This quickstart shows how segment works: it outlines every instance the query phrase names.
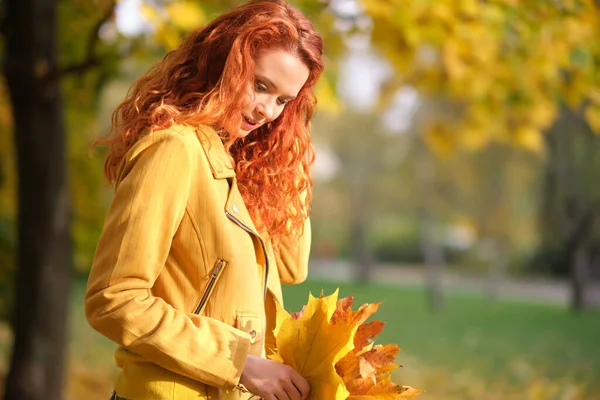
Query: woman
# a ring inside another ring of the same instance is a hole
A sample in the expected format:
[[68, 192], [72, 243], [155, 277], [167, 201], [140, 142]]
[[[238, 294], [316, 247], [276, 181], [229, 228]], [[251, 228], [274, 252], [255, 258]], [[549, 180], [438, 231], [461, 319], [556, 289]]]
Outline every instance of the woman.
[[252, 1], [223, 15], [194, 33], [135, 83], [125, 101], [114, 110], [111, 134], [99, 141], [109, 149], [104, 171], [114, 186], [114, 198], [108, 212], [89, 277], [85, 301], [87, 319], [94, 328], [119, 345], [114, 358], [120, 371], [115, 384], [114, 399], [243, 399], [253, 395], [269, 400], [306, 400], [310, 390], [306, 381], [289, 367], [265, 358], [275, 348], [274, 332], [276, 303], [282, 303], [281, 283], [299, 283], [306, 278], [310, 236], [308, 205], [311, 195], [310, 168], [314, 159], [309, 133], [314, 101], [312, 90], [322, 70], [323, 41], [303, 15], [283, 1]]

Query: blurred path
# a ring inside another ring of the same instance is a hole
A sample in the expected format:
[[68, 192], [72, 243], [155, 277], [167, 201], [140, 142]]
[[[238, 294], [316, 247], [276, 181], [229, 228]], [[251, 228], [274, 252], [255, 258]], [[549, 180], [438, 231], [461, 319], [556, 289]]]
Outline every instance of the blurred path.
[[[565, 280], [552, 280], [540, 278], [522, 279], [506, 278], [497, 285], [497, 299], [504, 299], [523, 300], [557, 304], [567, 306], [569, 302], [570, 289], [569, 282]], [[424, 268], [420, 267], [379, 264], [374, 267], [373, 282], [383, 284], [420, 287], [424, 285]], [[353, 265], [349, 262], [337, 260], [311, 260], [309, 276], [313, 279], [333, 280], [343, 282], [351, 282], [355, 275]], [[451, 272], [446, 272], [443, 278], [443, 284], [445, 289], [450, 291], [476, 295], [485, 295], [489, 288], [489, 281], [483, 276], [472, 276]], [[593, 292], [596, 301], [600, 303], [600, 286], [597, 285]]]

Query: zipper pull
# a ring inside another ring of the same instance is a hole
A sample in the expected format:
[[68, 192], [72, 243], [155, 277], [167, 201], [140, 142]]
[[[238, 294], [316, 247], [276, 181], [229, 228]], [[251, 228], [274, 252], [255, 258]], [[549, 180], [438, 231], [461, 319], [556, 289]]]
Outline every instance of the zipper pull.
[[224, 264], [224, 261], [222, 260], [220, 260], [215, 269], [215, 270], [212, 275], [213, 278], [216, 278], [219, 274]]

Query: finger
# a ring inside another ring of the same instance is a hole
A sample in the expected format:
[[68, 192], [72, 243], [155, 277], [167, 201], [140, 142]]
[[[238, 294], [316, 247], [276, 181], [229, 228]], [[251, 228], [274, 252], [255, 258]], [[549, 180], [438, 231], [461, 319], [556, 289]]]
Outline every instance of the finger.
[[282, 385], [282, 386], [288, 396], [289, 396], [290, 400], [302, 400], [302, 394], [292, 381], [291, 380], [286, 382]]
[[291, 378], [292, 378], [292, 382], [297, 389], [301, 395], [301, 399], [303, 400], [307, 399], [310, 393], [310, 386], [306, 379], [299, 374], [293, 374]]
[[277, 400], [296, 400], [295, 398], [289, 397], [291, 396], [287, 393], [287, 389], [284, 388], [286, 387], [282, 387], [275, 393], [276, 399]]

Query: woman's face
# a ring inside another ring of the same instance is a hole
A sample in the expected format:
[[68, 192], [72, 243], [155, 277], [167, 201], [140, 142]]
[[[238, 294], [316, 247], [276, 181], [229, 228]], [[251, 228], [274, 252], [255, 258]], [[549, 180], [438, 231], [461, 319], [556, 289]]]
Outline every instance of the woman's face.
[[270, 50], [265, 52], [255, 60], [255, 78], [248, 89], [248, 106], [242, 110], [242, 121], [239, 133], [239, 137], [244, 137], [257, 128], [276, 119], [282, 112], [288, 102], [296, 97], [308, 78], [309, 70], [307, 66], [295, 56], [285, 50]]

